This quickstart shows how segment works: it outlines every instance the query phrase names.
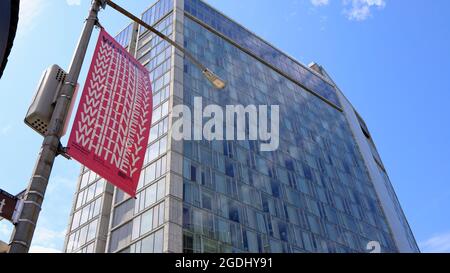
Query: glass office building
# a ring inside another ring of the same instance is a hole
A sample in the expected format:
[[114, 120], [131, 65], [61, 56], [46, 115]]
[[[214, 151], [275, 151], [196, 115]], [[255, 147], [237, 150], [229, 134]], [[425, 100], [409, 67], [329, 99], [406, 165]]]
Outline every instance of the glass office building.
[[[135, 24], [130, 24], [115, 38], [149, 69], [153, 85], [154, 109], [150, 139], [136, 199], [129, 197], [87, 169], [82, 168], [68, 228], [65, 246], [65, 252], [124, 252], [128, 253], [177, 252], [203, 253], [210, 252], [272, 252], [276, 253], [321, 252], [345, 253], [350, 252], [369, 252], [374, 244], [380, 246], [382, 252], [419, 252], [418, 248], [365, 122], [348, 101], [323, 68], [319, 64], [303, 65], [200, 0], [160, 0], [142, 14], [142, 19], [181, 44], [204, 64], [227, 82], [225, 90], [215, 90], [198, 69], [178, 51], [156, 36]], [[279, 149], [263, 153], [260, 140], [228, 141], [185, 140], [176, 142], [172, 137], [172, 126], [176, 120], [171, 111], [175, 105], [185, 105], [193, 110], [195, 97], [201, 97], [204, 105], [280, 105], [280, 122]]]

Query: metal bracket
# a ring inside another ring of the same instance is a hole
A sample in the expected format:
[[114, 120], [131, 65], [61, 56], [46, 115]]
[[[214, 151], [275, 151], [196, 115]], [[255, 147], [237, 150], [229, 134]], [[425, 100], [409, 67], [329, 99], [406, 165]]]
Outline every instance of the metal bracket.
[[15, 240], [11, 242], [10, 245], [13, 243], [19, 244], [27, 248], [30, 246], [25, 242], [23, 241], [17, 241]]
[[97, 19], [95, 25], [96, 27], [100, 29], [104, 29], [104, 28], [100, 22], [99, 19]]
[[64, 84], [65, 85], [69, 85], [75, 88], [77, 84], [76, 82], [65, 81]]
[[103, 9], [105, 9], [107, 4], [107, 1], [105, 0], [99, 0], [100, 4], [100, 7]]
[[67, 147], [65, 147], [60, 143], [59, 143], [57, 151], [57, 155], [60, 155], [65, 158], [69, 160], [73, 159], [67, 154]]
[[34, 226], [36, 226], [36, 223], [33, 222], [27, 219], [18, 219], [17, 223], [18, 222], [26, 222]]
[[15, 226], [19, 221], [19, 219], [21, 215], [23, 208], [24, 204], [24, 200], [23, 199], [19, 199], [17, 202], [14, 213], [12, 218], [12, 222]]

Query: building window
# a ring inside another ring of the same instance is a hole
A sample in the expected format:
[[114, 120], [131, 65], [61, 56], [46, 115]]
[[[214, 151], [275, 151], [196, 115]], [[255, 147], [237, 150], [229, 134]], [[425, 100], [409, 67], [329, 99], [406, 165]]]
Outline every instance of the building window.
[[110, 247], [110, 252], [114, 252], [124, 247], [128, 244], [129, 244], [131, 240], [132, 228], [132, 222], [130, 222], [126, 224], [115, 230], [111, 232]]
[[152, 234], [143, 239], [141, 245], [141, 249], [140, 253], [154, 253], [154, 241], [155, 237], [154, 234]]
[[155, 233], [154, 248], [154, 253], [162, 253], [163, 251], [164, 232], [164, 229], [160, 229]]
[[202, 206], [203, 208], [208, 210], [212, 210], [212, 196], [208, 193], [202, 193]]
[[194, 248], [193, 236], [189, 234], [184, 233], [183, 236], [183, 253], [194, 253]]
[[124, 203], [120, 205], [114, 209], [113, 223], [113, 227], [114, 227], [125, 221], [128, 221], [133, 215], [133, 211], [135, 204], [135, 199], [129, 199]]
[[239, 207], [236, 203], [232, 202], [230, 202], [229, 205], [229, 219], [232, 221], [239, 223], [240, 221], [240, 216]]
[[191, 181], [195, 181], [196, 183], [197, 179], [197, 168], [193, 165], [191, 165], [190, 176]]

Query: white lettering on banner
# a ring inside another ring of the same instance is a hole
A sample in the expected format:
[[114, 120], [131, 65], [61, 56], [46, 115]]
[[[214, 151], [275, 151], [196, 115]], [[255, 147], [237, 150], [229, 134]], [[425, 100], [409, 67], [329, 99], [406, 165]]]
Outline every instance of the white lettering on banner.
[[148, 70], [131, 55], [103, 29], [101, 29], [81, 98], [67, 147], [67, 153], [74, 159], [78, 161], [107, 181], [118, 187], [130, 195], [135, 196], [142, 166], [144, 162], [151, 124], [152, 110], [152, 92]]
[[139, 68], [118, 50], [114, 50], [112, 46], [107, 41], [103, 40], [99, 50], [99, 56], [94, 65], [92, 79], [88, 82], [89, 86], [85, 103], [81, 106], [82, 111], [75, 136], [75, 141], [88, 150], [93, 151], [98, 158], [113, 165], [125, 174], [131, 178], [138, 169], [137, 164], [140, 159], [139, 153], [143, 148], [143, 142], [147, 129], [146, 125], [149, 121], [146, 116], [150, 110], [151, 95], [139, 91], [150, 84], [148, 79]]

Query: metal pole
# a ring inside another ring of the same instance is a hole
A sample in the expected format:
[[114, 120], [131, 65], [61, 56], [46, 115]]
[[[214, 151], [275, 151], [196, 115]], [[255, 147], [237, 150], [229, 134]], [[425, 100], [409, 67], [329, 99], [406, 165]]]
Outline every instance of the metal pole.
[[92, 0], [91, 6], [88, 17], [85, 22], [81, 36], [71, 62], [65, 84], [62, 88], [56, 103], [55, 109], [51, 119], [48, 132], [44, 139], [29, 185], [25, 194], [23, 209], [13, 234], [11, 244], [10, 253], [25, 253], [29, 251], [32, 239], [41, 208], [55, 158], [59, 154], [60, 140], [67, 114], [85, 56], [91, 35], [98, 19], [97, 15], [102, 5], [102, 0]]

